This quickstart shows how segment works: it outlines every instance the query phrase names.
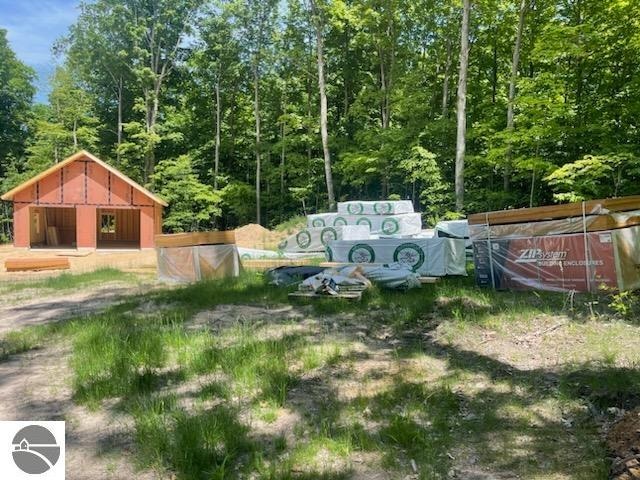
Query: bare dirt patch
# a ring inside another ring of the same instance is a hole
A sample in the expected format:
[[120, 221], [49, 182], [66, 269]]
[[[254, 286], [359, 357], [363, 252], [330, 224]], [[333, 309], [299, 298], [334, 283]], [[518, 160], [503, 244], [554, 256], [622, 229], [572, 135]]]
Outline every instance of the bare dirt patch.
[[607, 444], [612, 453], [613, 461], [611, 472], [611, 478], [615, 480], [625, 480], [640, 479], [640, 408], [635, 409], [626, 413], [621, 419], [612, 426], [607, 435]]
[[161, 478], [154, 472], [141, 472], [136, 469], [130, 453], [131, 439], [129, 418], [114, 412], [102, 410], [95, 412], [74, 404], [72, 397], [71, 374], [68, 364], [71, 346], [57, 344], [16, 356], [0, 364], [0, 420], [66, 420], [66, 464], [67, 478], [71, 480], [90, 480], [101, 479], [120, 480]]

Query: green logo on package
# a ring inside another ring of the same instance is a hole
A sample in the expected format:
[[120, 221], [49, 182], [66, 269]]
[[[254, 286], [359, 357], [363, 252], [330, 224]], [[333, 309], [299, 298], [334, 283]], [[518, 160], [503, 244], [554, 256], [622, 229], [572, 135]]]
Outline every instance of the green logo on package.
[[332, 227], [327, 227], [322, 230], [320, 237], [322, 245], [326, 245], [331, 241], [337, 240], [338, 236], [337, 231]]
[[393, 255], [394, 262], [397, 262], [408, 266], [415, 272], [422, 266], [425, 260], [425, 255], [423, 250], [417, 245], [413, 243], [403, 243], [396, 248]]
[[325, 249], [325, 256], [328, 262], [332, 262], [333, 260], [333, 253], [332, 249], [328, 246], [326, 246]]
[[370, 230], [372, 229], [372, 225], [371, 221], [367, 218], [365, 217], [361, 217], [363, 218], [359, 218], [356, 222], [357, 225], [368, 225], [368, 226]]
[[353, 215], [357, 215], [362, 213], [364, 209], [364, 208], [363, 204], [358, 202], [359, 203], [349, 203], [347, 206], [347, 212]]
[[327, 224], [325, 224], [325, 220], [322, 218], [314, 218], [312, 221], [312, 226], [315, 227], [323, 227]]
[[382, 222], [381, 229], [383, 233], [389, 235], [394, 234], [398, 232], [400, 228], [399, 224], [397, 220], [393, 218], [390, 218], [386, 219]]
[[310, 233], [306, 230], [301, 230], [296, 236], [296, 241], [299, 247], [303, 249], [305, 249], [309, 247], [311, 243], [311, 237]]
[[374, 204], [374, 212], [379, 215], [383, 215], [390, 214], [392, 210], [392, 206], [390, 202], [378, 202]]
[[375, 260], [375, 253], [372, 247], [367, 244], [355, 244], [350, 250], [348, 254], [348, 261], [351, 263], [373, 263]]
[[347, 225], [347, 222], [345, 218], [340, 216], [334, 219], [333, 226], [343, 226]]

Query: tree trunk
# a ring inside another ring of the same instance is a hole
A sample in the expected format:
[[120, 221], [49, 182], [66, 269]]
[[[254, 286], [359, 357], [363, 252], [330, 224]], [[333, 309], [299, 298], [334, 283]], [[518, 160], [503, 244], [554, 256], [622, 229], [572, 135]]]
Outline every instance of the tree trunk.
[[256, 166], [256, 223], [261, 225], [261, 205], [260, 192], [261, 177], [261, 140], [260, 117], [259, 90], [259, 74], [257, 60], [254, 66], [254, 104], [255, 126], [255, 144]]
[[330, 154], [328, 141], [327, 114], [327, 103], [324, 68], [324, 47], [323, 40], [322, 23], [315, 0], [310, 0], [316, 33], [316, 44], [319, 92], [320, 98], [320, 121], [321, 137], [323, 150], [324, 166], [328, 197], [329, 209], [333, 210], [335, 203]]
[[[516, 89], [516, 85], [520, 51], [521, 41], [524, 25], [525, 16], [527, 8], [527, 0], [521, 0], [518, 24], [516, 34], [511, 69], [511, 73], [509, 85], [507, 111], [507, 123], [506, 128], [508, 133], [512, 132], [514, 128], [514, 104]], [[511, 164], [511, 142], [509, 137], [508, 142], [506, 156], [506, 162], [503, 174], [503, 189], [508, 192], [510, 186]]]
[[215, 132], [214, 167], [214, 177], [213, 186], [214, 190], [218, 190], [219, 159], [220, 157], [220, 141], [221, 127], [220, 123], [221, 115], [220, 109], [221, 105], [220, 98], [220, 81], [219, 77], [216, 77], [215, 88], [215, 100], [216, 108], [215, 119], [216, 123]]
[[77, 127], [77, 119], [75, 118], [74, 117], [72, 134], [73, 140], [73, 144], [74, 150], [77, 150], [78, 148]]
[[116, 157], [119, 165], [121, 159], [121, 155], [120, 148], [122, 143], [123, 123], [123, 80], [121, 75], [118, 80], [117, 93], [117, 125], [116, 132], [117, 136], [116, 153]]
[[464, 205], [464, 176], [466, 121], [466, 102], [467, 76], [469, 49], [469, 32], [470, 0], [463, 0], [463, 13], [461, 29], [460, 54], [460, 60], [459, 75], [457, 97], [457, 133], [456, 148], [455, 171], [455, 193], [456, 211], [462, 212]]
[[452, 60], [451, 49], [452, 51], [452, 43], [450, 38], [447, 38], [446, 49], [446, 60], [444, 72], [444, 78], [442, 92], [442, 100], [441, 104], [442, 108], [442, 117], [447, 119], [448, 115], [448, 101], [449, 93], [450, 71]]
[[280, 185], [281, 195], [284, 196], [285, 190], [285, 172], [286, 150], [286, 125], [283, 120], [281, 127], [281, 147], [280, 170]]

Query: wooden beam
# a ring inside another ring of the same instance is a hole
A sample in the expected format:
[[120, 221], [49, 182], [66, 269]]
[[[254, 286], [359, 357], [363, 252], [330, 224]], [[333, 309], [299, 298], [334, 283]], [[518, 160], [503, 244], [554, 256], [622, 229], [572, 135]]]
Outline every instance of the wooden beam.
[[175, 234], [165, 234], [155, 235], [155, 246], [159, 248], [172, 247], [180, 247], [202, 245], [229, 244], [235, 244], [235, 232], [232, 230], [228, 231], [194, 232], [179, 233]]
[[[469, 225], [490, 223], [491, 225], [539, 221], [579, 216], [583, 215], [583, 202], [575, 202], [575, 203], [497, 211], [468, 215]], [[635, 210], [640, 210], [640, 195], [615, 198], [584, 201], [584, 208], [586, 215], [600, 215], [612, 212], [619, 212]]]
[[5, 260], [5, 268], [7, 272], [26, 271], [40, 271], [45, 270], [68, 269], [70, 268], [69, 258], [53, 257], [43, 257], [41, 258], [10, 258]]
[[305, 266], [314, 265], [316, 259], [311, 258], [291, 259], [282, 258], [284, 259], [275, 258], [273, 259], [241, 259], [242, 267], [252, 270], [263, 270], [285, 266]]

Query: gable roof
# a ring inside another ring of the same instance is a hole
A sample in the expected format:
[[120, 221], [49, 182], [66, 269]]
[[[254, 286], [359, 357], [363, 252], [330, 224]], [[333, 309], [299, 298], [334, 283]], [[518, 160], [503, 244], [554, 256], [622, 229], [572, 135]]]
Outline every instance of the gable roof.
[[166, 202], [116, 169], [85, 150], [81, 150], [60, 162], [47, 169], [21, 184], [15, 187], [0, 197], [3, 200], [12, 200], [15, 194], [32, 185], [53, 173], [63, 168], [67, 165], [83, 158], [88, 158], [101, 166], [110, 172], [114, 175], [142, 193], [157, 203], [163, 206], [169, 206]]

